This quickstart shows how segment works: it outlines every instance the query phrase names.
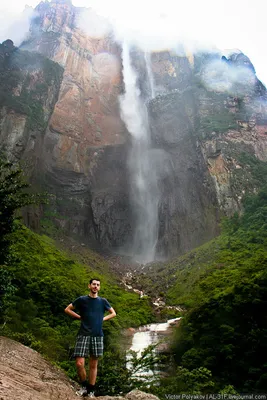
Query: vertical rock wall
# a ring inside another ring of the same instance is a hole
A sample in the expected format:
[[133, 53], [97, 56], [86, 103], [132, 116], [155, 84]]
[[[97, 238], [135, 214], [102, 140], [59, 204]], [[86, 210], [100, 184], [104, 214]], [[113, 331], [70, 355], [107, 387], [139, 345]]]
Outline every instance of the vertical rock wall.
[[[20, 52], [26, 54], [20, 78], [11, 84], [12, 99], [0, 97], [0, 135], [2, 142], [1, 148], [14, 158], [24, 160], [35, 186], [52, 194], [50, 206], [45, 210], [41, 224], [48, 234], [53, 224], [61, 231], [99, 248], [115, 250], [123, 248], [132, 241], [134, 223], [130, 207], [129, 190], [128, 155], [131, 144], [129, 135], [120, 117], [119, 97], [123, 90], [120, 46], [116, 44], [111, 33], [98, 38], [89, 37], [76, 26], [82, 10], [72, 6], [69, 0], [53, 0], [39, 3], [29, 38], [22, 46], [23, 50], [37, 51], [42, 54]], [[151, 54], [151, 70], [154, 80], [156, 97], [148, 103], [152, 143], [151, 153], [159, 172], [161, 197], [159, 213], [159, 237], [157, 251], [159, 257], [167, 257], [187, 251], [213, 237], [218, 233], [218, 222], [222, 214], [230, 215], [236, 210], [241, 211], [241, 200], [245, 193], [257, 190], [257, 183], [252, 177], [250, 166], [240, 161], [240, 154], [244, 152], [263, 161], [267, 160], [267, 124], [266, 89], [256, 78], [254, 69], [248, 58], [241, 54], [235, 54], [224, 61], [239, 68], [247, 68], [252, 73], [246, 84], [236, 83], [231, 93], [207, 86], [206, 78], [218, 74], [218, 69], [206, 71], [206, 67], [221, 60], [219, 54], [179, 56], [173, 52], [165, 51]], [[149, 91], [148, 74], [145, 63], [145, 56], [140, 50], [134, 49], [131, 54], [134, 67], [138, 73], [138, 82], [143, 99], [147, 99]], [[1, 73], [1, 80], [5, 83], [5, 74]]]

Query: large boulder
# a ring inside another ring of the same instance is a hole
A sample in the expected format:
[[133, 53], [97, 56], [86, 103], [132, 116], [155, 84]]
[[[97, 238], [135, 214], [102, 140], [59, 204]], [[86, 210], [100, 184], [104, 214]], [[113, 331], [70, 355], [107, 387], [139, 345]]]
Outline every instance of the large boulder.
[[1, 400], [53, 400], [78, 400], [75, 394], [74, 387], [71, 382], [62, 371], [54, 366], [42, 357], [38, 352], [15, 341], [5, 337], [0, 337], [0, 396]]
[[[0, 336], [0, 400], [78, 400], [75, 392], [77, 384], [73, 382], [59, 369], [43, 358], [38, 352], [15, 341], [5, 337]], [[159, 400], [156, 396], [136, 390], [133, 390], [124, 397], [129, 400]], [[123, 400], [123, 397], [117, 396], [113, 397], [109, 396], [103, 396], [98, 399], [105, 400]]]

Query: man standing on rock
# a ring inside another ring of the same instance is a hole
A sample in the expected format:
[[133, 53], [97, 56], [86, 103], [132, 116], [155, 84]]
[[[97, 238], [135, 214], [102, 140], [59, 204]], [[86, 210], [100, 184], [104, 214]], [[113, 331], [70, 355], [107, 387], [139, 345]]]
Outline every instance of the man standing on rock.
[[[97, 375], [98, 358], [103, 355], [103, 337], [102, 324], [103, 322], [116, 316], [116, 312], [110, 305], [106, 299], [98, 296], [98, 293], [100, 289], [100, 279], [92, 278], [88, 286], [89, 290], [89, 295], [79, 297], [66, 307], [65, 312], [74, 318], [81, 320], [81, 325], [78, 333], [73, 356], [76, 358], [76, 364], [77, 372], [81, 382], [81, 389], [75, 394], [82, 396], [94, 397], [95, 384]], [[85, 360], [88, 355], [90, 357], [89, 362], [89, 380], [86, 379]], [[109, 315], [104, 316], [105, 311], [109, 311]], [[74, 311], [78, 310], [79, 314]]]

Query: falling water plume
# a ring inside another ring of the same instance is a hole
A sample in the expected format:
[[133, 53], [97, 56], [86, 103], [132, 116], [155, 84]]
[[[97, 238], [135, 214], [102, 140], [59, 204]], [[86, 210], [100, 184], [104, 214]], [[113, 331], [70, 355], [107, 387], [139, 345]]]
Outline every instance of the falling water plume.
[[155, 87], [154, 80], [151, 63], [151, 55], [149, 52], [145, 52], [145, 59], [147, 72], [149, 84], [150, 93], [150, 97], [153, 98], [155, 97]]
[[134, 237], [132, 251], [134, 260], [142, 263], [146, 263], [154, 261], [156, 253], [156, 248], [158, 237], [158, 209], [160, 198], [160, 193], [158, 185], [157, 161], [151, 148], [150, 132], [149, 130], [147, 110], [143, 100], [142, 100], [140, 91], [137, 85], [137, 74], [131, 64], [130, 50], [128, 44], [124, 41], [122, 54], [123, 62], [123, 74], [125, 89], [125, 93], [120, 98], [121, 114], [122, 118], [128, 130], [132, 137], [132, 147], [128, 163], [130, 172], [131, 182], [131, 204], [135, 223], [134, 230]]

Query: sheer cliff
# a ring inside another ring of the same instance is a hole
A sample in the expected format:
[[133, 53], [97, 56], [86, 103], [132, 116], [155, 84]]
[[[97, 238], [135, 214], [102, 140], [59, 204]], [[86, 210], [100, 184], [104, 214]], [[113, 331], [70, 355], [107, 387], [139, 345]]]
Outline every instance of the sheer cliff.
[[[76, 24], [83, 9], [75, 8], [68, 0], [54, 0], [38, 4], [29, 36], [20, 49], [13, 52], [11, 58], [18, 54], [25, 60], [19, 66], [19, 76], [8, 84], [6, 66], [1, 64], [2, 81], [11, 86], [12, 99], [24, 104], [27, 99], [28, 108], [19, 108], [1, 95], [1, 148], [14, 158], [24, 160], [35, 184], [53, 194], [53, 198], [41, 221], [45, 228], [52, 222], [60, 230], [92, 245], [113, 250], [127, 248], [129, 252], [135, 229], [135, 218], [131, 205], [129, 158], [132, 140], [120, 115], [120, 96], [124, 91], [121, 45], [115, 41], [112, 32], [98, 38], [87, 36]], [[169, 257], [178, 253], [183, 253], [217, 235], [220, 216], [241, 210], [241, 200], [245, 193], [256, 190], [261, 183], [253, 176], [252, 159], [265, 162], [267, 157], [267, 125], [266, 90], [256, 77], [254, 69], [249, 59], [241, 53], [236, 53], [227, 59], [216, 53], [191, 55], [167, 51], [152, 53], [150, 71], [147, 67], [146, 55], [140, 49], [131, 49], [132, 64], [137, 73], [140, 92], [148, 111], [148, 120], [155, 165], [159, 165], [159, 188], [160, 192], [157, 253], [157, 257]], [[148, 96], [151, 74], [155, 85], [154, 99]], [[233, 78], [226, 70], [237, 71], [238, 78]], [[49, 79], [44, 75], [48, 69]], [[252, 158], [244, 158], [243, 153]], [[34, 222], [29, 218], [30, 226]]]

